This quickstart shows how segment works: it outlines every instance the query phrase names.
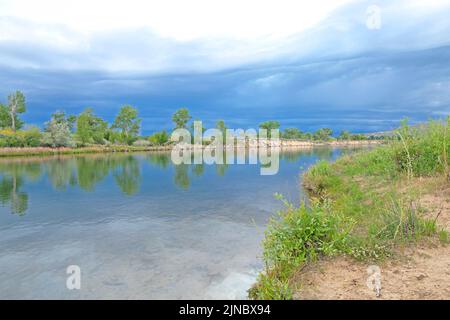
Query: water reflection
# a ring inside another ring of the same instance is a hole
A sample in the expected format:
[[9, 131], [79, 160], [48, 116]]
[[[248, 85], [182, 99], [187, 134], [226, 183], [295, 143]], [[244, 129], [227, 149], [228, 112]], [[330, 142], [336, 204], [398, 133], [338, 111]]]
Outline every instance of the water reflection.
[[10, 206], [11, 213], [21, 215], [25, 214], [25, 213], [28, 208], [28, 194], [22, 190], [26, 180], [31, 181], [37, 180], [41, 174], [41, 164], [39, 163], [24, 161], [19, 161], [17, 162], [0, 162], [0, 201], [3, 206]]
[[[261, 242], [267, 222], [283, 205], [273, 197], [275, 192], [282, 193], [292, 204], [297, 204], [303, 195], [301, 187], [301, 172], [320, 159], [335, 159], [343, 150], [315, 149], [308, 150], [285, 151], [280, 154], [280, 171], [275, 175], [261, 176], [259, 165], [235, 165], [230, 163], [222, 165], [195, 164], [174, 166], [168, 153], [134, 153], [15, 158], [0, 158], [0, 289], [0, 299], [43, 299], [205, 299], [244, 298], [261, 267]], [[66, 290], [66, 270], [71, 263], [82, 267], [84, 290]]]
[[[29, 198], [27, 193], [24, 189], [25, 182], [33, 182], [44, 176], [48, 178], [52, 187], [57, 191], [65, 191], [70, 187], [78, 187], [84, 191], [91, 192], [95, 191], [95, 186], [111, 174], [116, 184], [123, 194], [130, 196], [139, 192], [142, 178], [142, 164], [145, 163], [164, 170], [173, 167], [173, 184], [183, 190], [190, 189], [192, 179], [201, 177], [205, 172], [205, 164], [187, 164], [173, 165], [168, 151], [142, 154], [104, 154], [77, 156], [42, 157], [15, 159], [1, 159], [0, 166], [0, 201], [3, 206], [9, 206], [11, 213], [22, 215], [27, 211]], [[286, 150], [280, 153], [280, 160], [287, 162], [298, 162], [300, 158], [306, 156], [329, 160], [333, 158], [333, 149], [327, 148], [317, 148], [302, 150]], [[231, 164], [214, 164], [216, 176], [225, 176]], [[231, 158], [225, 154], [224, 158], [225, 162]]]

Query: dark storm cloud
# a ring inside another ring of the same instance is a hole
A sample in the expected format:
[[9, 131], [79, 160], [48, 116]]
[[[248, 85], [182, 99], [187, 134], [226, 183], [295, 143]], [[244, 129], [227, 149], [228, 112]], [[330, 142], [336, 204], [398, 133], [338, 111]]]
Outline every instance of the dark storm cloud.
[[307, 131], [326, 125], [336, 130], [375, 131], [394, 128], [402, 117], [410, 117], [413, 122], [425, 121], [430, 117], [444, 116], [450, 113], [450, 26], [447, 9], [425, 13], [401, 11], [401, 7], [386, 1], [381, 3], [383, 22], [381, 30], [370, 30], [365, 27], [365, 2], [343, 8], [317, 27], [290, 38], [277, 46], [275, 51], [252, 60], [246, 57], [217, 60], [207, 53], [212, 47], [226, 50], [227, 42], [203, 43], [199, 41], [180, 43], [171, 40], [158, 38], [146, 30], [96, 35], [85, 47], [79, 46], [72, 50], [66, 46], [57, 47], [34, 42], [24, 44], [12, 41], [0, 41], [0, 83], [0, 94], [3, 101], [10, 90], [21, 89], [26, 93], [29, 106], [25, 119], [31, 123], [42, 124], [55, 109], [63, 109], [70, 113], [77, 113], [87, 106], [93, 107], [98, 114], [111, 121], [121, 105], [127, 103], [137, 106], [143, 119], [144, 133], [171, 127], [170, 117], [176, 108], [188, 107], [195, 118], [203, 119], [209, 127], [218, 119], [226, 119], [229, 125], [235, 127], [252, 127], [267, 119], [279, 119], [284, 126], [297, 126]]

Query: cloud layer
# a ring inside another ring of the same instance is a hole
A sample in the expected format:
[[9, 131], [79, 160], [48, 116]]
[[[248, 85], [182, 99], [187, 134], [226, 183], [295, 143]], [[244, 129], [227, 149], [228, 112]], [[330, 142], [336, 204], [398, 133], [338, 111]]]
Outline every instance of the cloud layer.
[[326, 125], [338, 130], [373, 131], [391, 128], [397, 125], [400, 118], [408, 116], [414, 121], [422, 121], [434, 116], [444, 116], [450, 113], [450, 19], [450, 6], [439, 1], [433, 5], [424, 5], [414, 1], [379, 1], [378, 5], [381, 10], [381, 28], [377, 31], [366, 27], [368, 2], [361, 1], [338, 8], [321, 22], [293, 34], [280, 32], [272, 36], [253, 36], [241, 37], [195, 37], [189, 40], [163, 35], [146, 26], [94, 31], [76, 30], [66, 25], [35, 21], [18, 16], [0, 16], [0, 94], [3, 98], [10, 90], [22, 89], [28, 98], [29, 109], [25, 120], [41, 125], [55, 108], [75, 113], [90, 105], [102, 116], [111, 120], [121, 104], [130, 103], [139, 107], [146, 133], [163, 128], [170, 128], [170, 115], [177, 108], [185, 106], [191, 109], [195, 118], [203, 119], [211, 126], [218, 118], [224, 118], [233, 126], [255, 126], [258, 122], [269, 118], [280, 120], [284, 126], [298, 126], [306, 130]]

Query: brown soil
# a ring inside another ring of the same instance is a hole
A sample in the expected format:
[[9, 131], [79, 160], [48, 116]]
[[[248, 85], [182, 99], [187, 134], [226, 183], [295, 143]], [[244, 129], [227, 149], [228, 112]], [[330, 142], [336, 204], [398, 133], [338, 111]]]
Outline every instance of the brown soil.
[[[369, 263], [358, 262], [351, 258], [341, 257], [323, 260], [310, 265], [293, 276], [293, 283], [299, 284], [294, 295], [294, 299], [450, 299], [450, 245], [443, 245], [435, 239], [414, 247], [400, 248], [396, 253], [394, 258], [378, 264], [381, 275], [381, 294], [378, 298], [374, 289], [370, 289], [366, 283], [370, 275]], [[450, 231], [450, 189], [448, 187], [421, 198], [421, 205], [427, 209], [426, 215], [436, 219], [439, 227]]]

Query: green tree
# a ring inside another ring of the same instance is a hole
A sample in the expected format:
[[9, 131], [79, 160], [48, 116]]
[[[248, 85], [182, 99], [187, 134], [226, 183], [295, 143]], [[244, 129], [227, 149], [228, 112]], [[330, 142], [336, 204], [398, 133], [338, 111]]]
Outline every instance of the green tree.
[[175, 171], [174, 180], [175, 185], [185, 190], [189, 189], [190, 184], [190, 180], [188, 172], [188, 165], [184, 164], [180, 164], [174, 166]]
[[224, 143], [226, 143], [226, 130], [228, 129], [225, 124], [224, 120], [218, 120], [216, 123], [216, 128], [222, 132], [222, 138]]
[[227, 129], [227, 128], [225, 124], [224, 120], [218, 120], [216, 123], [216, 128], [220, 130], [222, 133], [224, 137]]
[[107, 123], [99, 117], [94, 115], [92, 108], [88, 108], [78, 116], [76, 123], [77, 127], [76, 133], [80, 140], [83, 144], [90, 143], [104, 144], [105, 135], [107, 128]]
[[342, 130], [344, 131], [341, 131], [338, 137], [338, 140], [350, 140], [351, 136], [350, 132], [346, 130]]
[[282, 138], [287, 139], [303, 139], [304, 137], [303, 133], [298, 129], [296, 128], [286, 128], [282, 133]]
[[22, 92], [18, 91], [16, 91], [8, 96], [8, 109], [11, 121], [11, 128], [14, 132], [15, 130], [20, 128], [21, 124], [22, 125], [17, 116], [17, 114], [25, 112], [26, 110], [25, 98]]
[[141, 180], [141, 176], [139, 164], [138, 160], [136, 158], [131, 156], [128, 156], [119, 160], [119, 165], [115, 171], [114, 176], [115, 180], [121, 191], [127, 195], [132, 195], [139, 191], [140, 184]]
[[323, 141], [328, 141], [333, 133], [333, 131], [329, 128], [321, 128], [315, 132], [313, 136], [314, 140]]
[[139, 132], [141, 120], [138, 116], [138, 112], [137, 109], [129, 105], [124, 105], [120, 110], [114, 121], [113, 126], [112, 124], [112, 129], [116, 129], [120, 130], [122, 143], [123, 142], [131, 145], [133, 141], [136, 140], [137, 135]]
[[58, 111], [52, 115], [52, 118], [46, 124], [45, 131], [43, 135], [43, 144], [53, 147], [71, 147], [75, 145], [72, 137], [69, 120], [65, 117], [64, 112]]
[[158, 145], [162, 145], [166, 144], [169, 140], [169, 136], [165, 129], [164, 131], [157, 132], [150, 136], [148, 139], [152, 144]]
[[175, 125], [175, 129], [183, 128], [187, 128], [187, 124], [192, 117], [190, 116], [189, 111], [187, 108], [182, 108], [180, 109], [179, 109], [173, 114], [172, 119]]
[[267, 131], [269, 139], [271, 136], [271, 130], [279, 129], [280, 128], [280, 124], [278, 121], [274, 121], [272, 120], [270, 121], [266, 121], [259, 124], [259, 128], [268, 130]]
[[52, 114], [52, 120], [53, 118], [55, 122], [59, 124], [64, 124], [68, 126], [70, 130], [74, 130], [73, 129], [77, 120], [77, 117], [74, 115], [65, 115], [67, 114], [63, 111], [59, 110]]

